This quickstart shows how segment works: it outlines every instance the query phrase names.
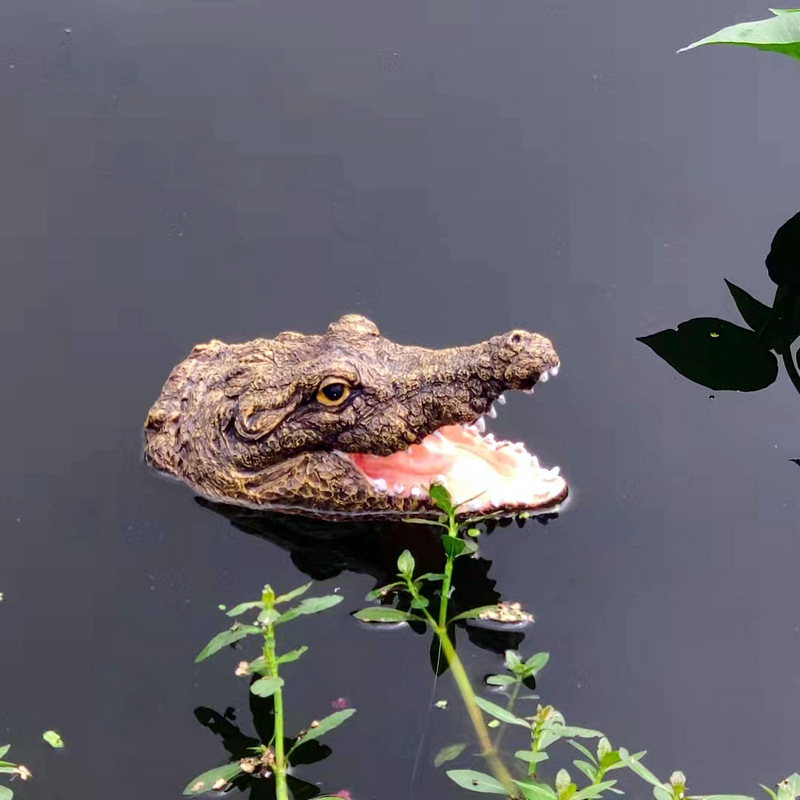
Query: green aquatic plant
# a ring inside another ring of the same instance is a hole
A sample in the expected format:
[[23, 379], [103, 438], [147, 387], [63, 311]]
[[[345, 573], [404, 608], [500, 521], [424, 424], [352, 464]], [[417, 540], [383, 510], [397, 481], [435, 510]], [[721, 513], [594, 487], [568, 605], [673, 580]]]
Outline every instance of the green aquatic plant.
[[[23, 765], [3, 760], [10, 749], [10, 745], [0, 746], [0, 774], [10, 775], [24, 781], [32, 777], [31, 772]], [[0, 800], [11, 800], [15, 794], [10, 787], [4, 785], [0, 785]]]
[[[567, 724], [562, 713], [550, 705], [537, 705], [535, 712], [527, 715], [514, 709], [518, 701], [538, 699], [538, 695], [520, 695], [521, 690], [535, 686], [536, 677], [549, 661], [549, 653], [537, 653], [524, 660], [512, 650], [505, 651], [505, 673], [487, 676], [485, 683], [508, 698], [505, 706], [481, 696], [474, 689], [451, 638], [455, 622], [480, 619], [498, 622], [530, 622], [533, 618], [516, 603], [504, 603], [472, 609], [450, 617], [447, 608], [453, 591], [453, 565], [456, 558], [477, 554], [478, 523], [488, 517], [473, 518], [459, 524], [456, 517], [458, 511], [445, 487], [433, 484], [429, 493], [443, 513], [433, 524], [443, 528], [442, 544], [446, 557], [443, 573], [415, 575], [415, 559], [407, 549], [397, 558], [397, 580], [368, 593], [367, 600], [387, 603], [392, 600], [405, 603], [407, 609], [387, 605], [371, 606], [355, 612], [354, 616], [363, 622], [424, 624], [434, 632], [441, 656], [445, 658], [467, 712], [489, 773], [469, 768], [447, 770], [447, 776], [460, 787], [473, 792], [493, 794], [520, 800], [598, 800], [610, 793], [623, 794], [611, 772], [625, 769], [652, 785], [655, 800], [754, 800], [740, 795], [687, 796], [684, 774], [675, 771], [669, 781], [661, 781], [641, 763], [646, 751], [631, 754], [624, 748], [614, 749], [602, 731]], [[548, 781], [542, 777], [542, 765], [550, 759], [550, 747], [565, 742], [581, 754], [572, 764], [587, 780], [580, 788], [566, 769], [559, 769]], [[526, 731], [527, 748], [516, 750], [509, 763], [499, 745], [507, 729]], [[794, 775], [779, 785], [775, 793], [765, 787], [772, 800], [795, 800], [800, 790], [800, 777]], [[461, 757], [468, 746], [460, 741], [441, 749], [433, 761], [438, 768]], [[431, 601], [422, 592], [427, 583], [441, 583], [438, 611], [431, 612]], [[579, 740], [597, 740], [594, 752]], [[443, 700], [435, 705], [446, 708]], [[499, 729], [493, 740], [492, 729]]]
[[800, 60], [800, 9], [770, 9], [773, 16], [759, 21], [739, 23], [724, 28], [677, 51], [684, 52], [702, 46], [715, 44], [738, 45], [781, 54]]
[[223, 649], [251, 636], [261, 637], [261, 655], [250, 661], [240, 661], [236, 669], [236, 676], [251, 676], [250, 693], [259, 698], [271, 698], [274, 708], [272, 734], [269, 740], [249, 747], [251, 754], [205, 772], [192, 779], [184, 790], [184, 795], [198, 795], [213, 789], [223, 789], [242, 776], [274, 777], [276, 800], [288, 800], [290, 795], [287, 778], [289, 767], [300, 749], [339, 726], [356, 712], [353, 708], [342, 709], [314, 722], [287, 741], [284, 734], [284, 681], [280, 673], [280, 665], [298, 660], [309, 649], [305, 646], [280, 654], [276, 650], [276, 628], [299, 617], [319, 613], [340, 603], [343, 598], [339, 595], [306, 598], [286, 610], [278, 609], [303, 595], [313, 585], [309, 583], [281, 595], [276, 595], [271, 586], [265, 586], [258, 600], [240, 603], [226, 612], [228, 617], [237, 618], [251, 611], [257, 614], [252, 624], [244, 624], [238, 620], [229, 628], [216, 635], [195, 659], [200, 662]]

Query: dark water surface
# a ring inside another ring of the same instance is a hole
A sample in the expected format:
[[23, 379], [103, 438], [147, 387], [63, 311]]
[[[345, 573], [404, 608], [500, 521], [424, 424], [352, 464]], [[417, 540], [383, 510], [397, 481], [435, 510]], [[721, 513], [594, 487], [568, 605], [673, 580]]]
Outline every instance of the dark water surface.
[[[200, 340], [238, 341], [291, 329], [317, 333], [342, 312], [364, 312], [395, 340], [432, 346], [470, 343], [519, 325], [551, 335], [562, 357], [563, 373], [533, 397], [513, 396], [492, 429], [562, 466], [575, 492], [572, 506], [554, 522], [499, 529], [482, 544], [489, 572], [468, 584], [525, 603], [537, 616], [520, 649], [553, 654], [538, 690], [573, 722], [606, 730], [614, 743], [649, 750], [649, 766], [662, 776], [683, 768], [696, 792], [755, 792], [800, 767], [800, 540], [797, 517], [800, 400], [785, 377], [763, 394], [716, 396], [677, 376], [634, 338], [703, 314], [734, 318], [723, 276], [768, 301], [772, 291], [762, 262], [775, 228], [799, 209], [800, 74], [791, 60], [719, 47], [676, 56], [675, 49], [728, 23], [766, 16], [765, 3], [741, 0], [666, 3], [437, 0], [363, 3], [250, 0], [5, 0], [0, 15], [0, 320], [4, 354], [0, 518], [0, 737], [36, 775], [18, 791], [23, 799], [177, 798], [191, 776], [225, 761], [225, 749], [193, 716], [195, 707], [237, 708], [237, 721], [250, 733], [245, 684], [233, 676], [234, 653], [194, 666], [194, 655], [225, 622], [216, 606], [254, 597], [266, 580], [285, 590], [313, 576], [346, 598], [335, 610], [288, 627], [284, 646], [312, 645], [304, 660], [286, 668], [289, 728], [296, 731], [344, 696], [360, 712], [330, 738], [333, 756], [302, 773], [331, 792], [347, 787], [355, 800], [466, 796], [429, 764], [438, 747], [466, 736], [466, 724], [448, 677], [433, 692], [451, 707], [429, 712], [432, 677], [425, 638], [408, 631], [367, 631], [349, 616], [401, 546], [430, 550], [424, 529], [376, 534], [345, 556], [302, 541], [302, 551], [243, 531], [195, 502], [189, 490], [150, 474], [141, 463], [141, 423], [170, 369]], [[473, 678], [500, 667], [500, 656], [461, 637], [461, 653]], [[57, 754], [40, 741], [47, 727], [62, 733], [68, 749]], [[421, 737], [428, 736], [415, 784], [409, 782]]]

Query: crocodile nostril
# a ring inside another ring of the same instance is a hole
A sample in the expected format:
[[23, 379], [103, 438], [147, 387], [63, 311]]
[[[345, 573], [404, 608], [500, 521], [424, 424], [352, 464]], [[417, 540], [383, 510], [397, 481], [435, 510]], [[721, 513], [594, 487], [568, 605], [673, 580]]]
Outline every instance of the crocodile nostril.
[[517, 344], [521, 343], [522, 339], [522, 335], [518, 332], [515, 332], [510, 335], [510, 342], [513, 344]]

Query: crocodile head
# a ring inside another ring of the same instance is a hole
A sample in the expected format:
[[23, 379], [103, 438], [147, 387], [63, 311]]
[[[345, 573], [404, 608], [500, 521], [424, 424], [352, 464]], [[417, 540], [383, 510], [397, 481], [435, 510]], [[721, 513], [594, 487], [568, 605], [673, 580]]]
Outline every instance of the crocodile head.
[[558, 373], [559, 360], [548, 338], [518, 329], [473, 346], [436, 350], [400, 345], [383, 338], [374, 323], [359, 315], [347, 315], [330, 325], [324, 336], [285, 332], [272, 339], [229, 345], [216, 340], [198, 346], [171, 373], [145, 423], [145, 458], [155, 468], [183, 480], [199, 494], [214, 501], [337, 519], [352, 516], [434, 516], [439, 512], [427, 495], [431, 483], [444, 483], [464, 514], [509, 514], [554, 508], [567, 495], [567, 486], [557, 469], [545, 470], [522, 444], [499, 441], [485, 431], [484, 414], [494, 418], [507, 390], [533, 391], [534, 384]]

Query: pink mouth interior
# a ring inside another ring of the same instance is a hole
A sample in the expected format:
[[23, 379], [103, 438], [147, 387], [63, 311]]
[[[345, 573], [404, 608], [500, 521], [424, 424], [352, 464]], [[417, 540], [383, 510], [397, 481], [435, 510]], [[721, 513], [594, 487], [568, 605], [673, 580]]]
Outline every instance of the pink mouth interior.
[[566, 495], [566, 484], [557, 467], [551, 470], [540, 467], [537, 458], [529, 453], [522, 444], [496, 440], [491, 434], [483, 436], [476, 426], [449, 425], [442, 428], [406, 450], [386, 456], [353, 453], [343, 454], [372, 482], [375, 489], [390, 495], [421, 498], [426, 497], [431, 483], [444, 483], [456, 504], [467, 503], [466, 510], [485, 512], [503, 508], [533, 509], [554, 504]]

